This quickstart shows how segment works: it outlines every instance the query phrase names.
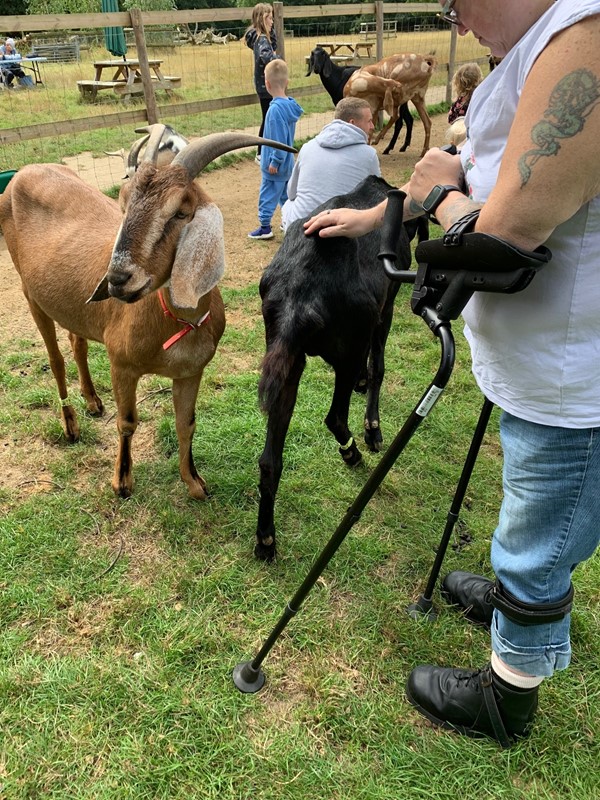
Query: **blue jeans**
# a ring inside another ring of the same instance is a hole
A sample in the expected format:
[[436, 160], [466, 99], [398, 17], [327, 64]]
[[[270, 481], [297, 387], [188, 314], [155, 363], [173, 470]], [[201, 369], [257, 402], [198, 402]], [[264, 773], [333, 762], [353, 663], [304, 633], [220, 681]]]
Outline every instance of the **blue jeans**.
[[[560, 601], [568, 594], [573, 568], [593, 554], [600, 540], [600, 428], [578, 430], [546, 426], [524, 421], [503, 411], [500, 426], [501, 441], [504, 453], [503, 485], [504, 495], [497, 528], [492, 541], [492, 565], [496, 576], [512, 594], [524, 603], [550, 603]], [[547, 676], [568, 666], [571, 653], [569, 633], [570, 615], [558, 622], [523, 627], [495, 610], [492, 626], [492, 649], [507, 665], [531, 675]]]
[[282, 180], [267, 177], [262, 173], [259, 195], [258, 210], [258, 215], [260, 224], [265, 227], [270, 226], [272, 218], [278, 204], [281, 206], [287, 201], [287, 179]]

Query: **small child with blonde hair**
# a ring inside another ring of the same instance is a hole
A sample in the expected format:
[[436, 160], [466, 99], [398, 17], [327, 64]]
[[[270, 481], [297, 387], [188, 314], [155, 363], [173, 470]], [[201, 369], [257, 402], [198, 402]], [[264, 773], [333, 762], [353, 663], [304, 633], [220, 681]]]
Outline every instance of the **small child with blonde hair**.
[[[287, 184], [294, 166], [294, 158], [292, 153], [267, 146], [263, 146], [260, 160], [261, 178], [258, 207], [259, 227], [247, 235], [254, 240], [273, 238], [271, 225], [272, 217], [278, 204], [282, 206], [287, 199]], [[292, 97], [285, 96], [288, 83], [288, 66], [281, 58], [268, 63], [265, 68], [265, 78], [266, 86], [273, 99], [267, 111], [264, 127], [264, 137], [291, 146], [294, 142], [296, 122], [304, 111]]]
[[452, 104], [448, 116], [448, 122], [453, 123], [457, 118], [465, 116], [473, 93], [475, 89], [483, 80], [483, 74], [478, 64], [474, 62], [470, 62], [461, 66], [454, 75], [453, 82], [453, 87], [456, 98]]

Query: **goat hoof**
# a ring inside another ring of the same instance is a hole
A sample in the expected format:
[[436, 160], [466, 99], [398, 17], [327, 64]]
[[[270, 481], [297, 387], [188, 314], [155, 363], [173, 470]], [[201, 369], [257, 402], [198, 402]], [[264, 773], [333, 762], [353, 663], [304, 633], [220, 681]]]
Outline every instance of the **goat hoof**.
[[353, 439], [353, 441], [349, 448], [345, 449], [339, 447], [339, 452], [346, 465], [351, 466], [355, 466], [360, 463], [362, 459], [362, 455]]
[[87, 410], [90, 415], [94, 417], [99, 417], [103, 415], [104, 411], [104, 407], [102, 402], [99, 397], [96, 396], [92, 398], [87, 400]]
[[202, 501], [206, 500], [209, 496], [209, 492], [207, 491], [206, 484], [196, 482], [196, 483], [188, 485], [189, 493], [194, 500], [198, 500]]
[[65, 437], [69, 443], [74, 443], [78, 441], [80, 437], [80, 430], [75, 412], [71, 406], [63, 406], [62, 411], [62, 424]]
[[364, 440], [370, 451], [375, 452], [380, 452], [383, 448], [383, 436], [379, 427], [372, 427], [365, 430]]
[[265, 544], [259, 540], [256, 544], [254, 550], [254, 554], [257, 559], [271, 564], [275, 559], [276, 555], [276, 549], [274, 541], [268, 545]]
[[391, 150], [388, 148], [387, 148], [383, 151], [383, 155], [387, 155], [390, 154]]

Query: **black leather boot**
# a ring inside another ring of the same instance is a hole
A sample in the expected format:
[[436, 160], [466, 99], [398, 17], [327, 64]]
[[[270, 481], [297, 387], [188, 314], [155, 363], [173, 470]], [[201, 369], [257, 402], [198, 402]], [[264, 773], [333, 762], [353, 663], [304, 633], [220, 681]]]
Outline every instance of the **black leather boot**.
[[497, 741], [504, 747], [509, 747], [517, 738], [526, 736], [537, 708], [538, 687], [523, 690], [509, 685], [496, 676], [489, 665], [481, 670], [464, 670], [423, 665], [415, 668], [408, 678], [406, 689], [407, 698], [416, 709], [434, 724], [473, 737], [488, 736]]
[[483, 625], [490, 626], [494, 609], [489, 599], [494, 582], [483, 577], [462, 571], [455, 571], [448, 574], [443, 580], [441, 586], [441, 595], [449, 603], [461, 608], [466, 619], [474, 623]]

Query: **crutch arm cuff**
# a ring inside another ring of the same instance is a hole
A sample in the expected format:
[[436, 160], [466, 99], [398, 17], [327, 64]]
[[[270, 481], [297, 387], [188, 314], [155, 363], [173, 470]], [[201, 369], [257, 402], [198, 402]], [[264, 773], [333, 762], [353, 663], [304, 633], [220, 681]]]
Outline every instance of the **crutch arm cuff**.
[[525, 603], [519, 600], [506, 589], [498, 579], [491, 590], [489, 600], [494, 607], [509, 619], [518, 624], [526, 626], [544, 624], [561, 621], [571, 611], [573, 603], [574, 589], [572, 582], [567, 595], [560, 600], [552, 603]]

